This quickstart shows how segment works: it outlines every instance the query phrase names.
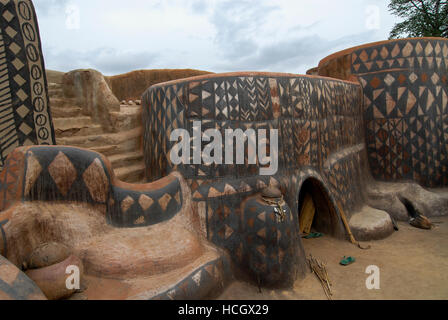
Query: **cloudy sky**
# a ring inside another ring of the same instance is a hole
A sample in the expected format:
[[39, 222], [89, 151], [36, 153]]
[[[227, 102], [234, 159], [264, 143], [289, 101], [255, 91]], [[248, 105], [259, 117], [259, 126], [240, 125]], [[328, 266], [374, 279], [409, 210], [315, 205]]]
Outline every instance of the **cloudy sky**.
[[94, 0], [34, 0], [39, 22], [45, 60], [47, 69], [67, 71], [79, 68], [94, 68], [109, 76], [139, 69], [190, 68], [218, 72], [241, 71], [262, 71], [304, 73], [308, 69], [317, 65], [320, 59], [336, 51], [369, 42], [387, 39], [390, 30], [397, 21], [387, 10], [389, 0]]

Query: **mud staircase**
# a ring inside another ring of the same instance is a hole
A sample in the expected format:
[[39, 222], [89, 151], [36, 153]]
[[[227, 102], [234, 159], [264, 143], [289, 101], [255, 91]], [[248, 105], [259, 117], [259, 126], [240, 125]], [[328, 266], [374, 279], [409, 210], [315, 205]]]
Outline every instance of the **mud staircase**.
[[64, 96], [62, 85], [57, 83], [49, 83], [48, 86], [50, 99], [50, 103], [56, 138], [57, 145], [67, 145], [85, 148], [94, 151], [99, 152], [107, 156], [111, 163], [117, 178], [123, 181], [131, 183], [142, 183], [144, 176], [144, 168], [142, 146], [142, 141], [141, 106], [136, 104], [121, 103], [120, 112], [110, 112], [111, 119], [116, 132], [112, 133], [105, 132], [100, 124], [94, 122], [90, 116], [83, 114], [83, 109], [77, 105], [75, 99]]

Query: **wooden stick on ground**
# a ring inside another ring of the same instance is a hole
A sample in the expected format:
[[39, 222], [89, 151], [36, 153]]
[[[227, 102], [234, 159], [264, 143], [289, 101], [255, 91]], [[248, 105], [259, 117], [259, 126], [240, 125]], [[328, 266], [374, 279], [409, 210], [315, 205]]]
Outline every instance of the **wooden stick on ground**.
[[350, 240], [351, 243], [356, 245], [361, 249], [366, 250], [371, 248], [370, 244], [366, 247], [362, 247], [360, 243], [355, 239], [352, 233], [345, 215], [345, 213], [342, 208], [342, 207], [338, 201], [337, 203], [338, 209], [339, 209], [342, 220], [348, 234], [349, 234]]
[[328, 277], [328, 274], [325, 265], [321, 262], [319, 261], [311, 255], [310, 254], [310, 258], [308, 260], [312, 273], [314, 273], [320, 281], [326, 295], [329, 300], [331, 300], [331, 296], [333, 295], [331, 288], [331, 283]]

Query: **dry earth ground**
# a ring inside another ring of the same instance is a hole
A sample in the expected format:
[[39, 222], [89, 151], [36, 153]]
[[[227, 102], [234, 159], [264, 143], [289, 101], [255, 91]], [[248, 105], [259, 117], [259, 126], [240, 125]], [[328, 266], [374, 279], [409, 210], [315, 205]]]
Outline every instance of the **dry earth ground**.
[[[328, 237], [317, 239], [304, 240], [304, 246], [307, 255], [311, 254], [320, 260], [326, 262], [329, 277], [333, 285], [333, 300], [352, 299], [356, 300], [395, 299], [448, 299], [448, 217], [433, 217], [432, 222], [442, 222], [434, 229], [429, 231], [414, 228], [405, 222], [399, 222], [399, 230], [386, 239], [370, 242], [372, 248], [368, 250], [362, 250], [349, 243]], [[258, 288], [252, 285], [241, 282], [234, 282], [222, 293], [218, 299], [255, 300], [312, 300], [327, 299], [320, 283], [314, 274], [309, 273], [304, 280], [296, 282], [291, 290], [270, 290], [264, 289], [259, 293]], [[377, 265], [380, 269], [380, 290], [368, 290], [365, 283], [368, 276], [365, 272], [369, 265]], [[339, 261], [344, 256], [352, 256], [356, 258], [356, 262], [346, 267], [339, 265]]]

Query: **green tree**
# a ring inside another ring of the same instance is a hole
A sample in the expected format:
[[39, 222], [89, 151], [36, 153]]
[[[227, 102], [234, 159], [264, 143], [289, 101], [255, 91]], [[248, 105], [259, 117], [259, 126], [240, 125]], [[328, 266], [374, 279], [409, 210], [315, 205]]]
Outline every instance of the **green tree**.
[[388, 10], [398, 17], [405, 19], [403, 21], [395, 25], [390, 34], [390, 39], [404, 37], [448, 37], [448, 1], [436, 0], [391, 0]]

